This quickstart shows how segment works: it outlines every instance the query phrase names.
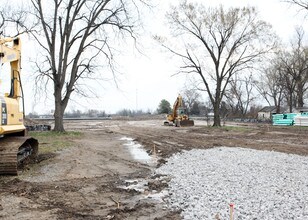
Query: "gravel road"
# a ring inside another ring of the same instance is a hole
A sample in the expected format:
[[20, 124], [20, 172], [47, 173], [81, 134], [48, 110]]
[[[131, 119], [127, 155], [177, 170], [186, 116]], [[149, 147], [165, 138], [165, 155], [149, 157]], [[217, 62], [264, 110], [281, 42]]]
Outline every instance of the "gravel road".
[[221, 147], [217, 148], [202, 150], [195, 149], [176, 154], [170, 158], [166, 164], [157, 169], [156, 173], [170, 175], [173, 177], [169, 184], [169, 198], [166, 198], [167, 202], [172, 209], [182, 209], [182, 215], [184, 219], [230, 219], [230, 204], [234, 204], [234, 219], [239, 220], [243, 219], [252, 220], [294, 219], [299, 220], [308, 219], [308, 162], [307, 157], [270, 151], [264, 151], [240, 148], [233, 148]]

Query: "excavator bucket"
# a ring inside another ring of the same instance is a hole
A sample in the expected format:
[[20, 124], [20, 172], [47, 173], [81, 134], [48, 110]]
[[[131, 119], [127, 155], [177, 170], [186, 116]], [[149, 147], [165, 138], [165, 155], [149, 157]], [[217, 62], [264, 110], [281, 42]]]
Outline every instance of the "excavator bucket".
[[181, 127], [185, 127], [194, 126], [194, 121], [192, 120], [182, 120], [181, 122], [180, 120], [180, 125]]

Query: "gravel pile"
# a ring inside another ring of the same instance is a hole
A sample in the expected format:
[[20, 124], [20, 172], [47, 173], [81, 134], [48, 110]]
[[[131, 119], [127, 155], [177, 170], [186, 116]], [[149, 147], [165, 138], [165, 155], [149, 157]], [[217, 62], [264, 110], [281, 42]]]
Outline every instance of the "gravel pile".
[[259, 151], [250, 149], [221, 147], [205, 150], [197, 150], [185, 151], [170, 158], [166, 164], [155, 171], [159, 174], [171, 175], [172, 179], [169, 183], [169, 197], [165, 199], [171, 208], [183, 210], [182, 214], [185, 219], [217, 219], [226, 220], [230, 219], [230, 204], [234, 204], [234, 219], [237, 220], [245, 219], [250, 220], [271, 220], [275, 219], [280, 220], [287, 220], [292, 219], [301, 220], [308, 219], [308, 157], [287, 154], [267, 151]]

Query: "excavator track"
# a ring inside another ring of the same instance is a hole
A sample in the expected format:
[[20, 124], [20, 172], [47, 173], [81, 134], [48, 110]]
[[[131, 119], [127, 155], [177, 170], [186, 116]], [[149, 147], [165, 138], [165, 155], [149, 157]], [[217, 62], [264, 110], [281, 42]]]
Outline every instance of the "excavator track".
[[23, 164], [26, 160], [35, 158], [37, 156], [38, 150], [38, 142], [36, 139], [27, 137], [20, 137], [11, 136], [7, 137], [4, 137], [0, 139], [0, 175], [6, 174], [7, 175], [17, 175], [17, 170], [19, 165]]

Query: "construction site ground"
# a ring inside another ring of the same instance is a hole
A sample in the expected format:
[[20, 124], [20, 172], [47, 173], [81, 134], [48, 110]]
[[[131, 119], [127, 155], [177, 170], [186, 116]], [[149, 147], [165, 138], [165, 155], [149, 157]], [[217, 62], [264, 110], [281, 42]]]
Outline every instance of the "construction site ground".
[[[71, 147], [61, 149], [53, 153], [40, 153], [36, 162], [26, 166], [19, 172], [19, 176], [0, 176], [0, 219], [181, 219], [180, 210], [170, 210], [163, 201], [163, 197], [168, 195], [161, 192], [167, 189], [169, 177], [162, 177], [154, 174], [155, 167], [161, 165], [173, 154], [182, 150], [189, 150], [195, 148], [203, 149], [224, 146], [250, 148], [261, 150], [276, 151], [301, 155], [308, 155], [308, 129], [304, 127], [275, 127], [268, 124], [226, 123], [226, 127], [216, 128], [208, 126], [206, 121], [196, 120], [194, 127], [179, 127], [163, 126], [163, 119], [150, 120], [117, 120], [65, 121], [65, 128], [69, 131], [79, 131], [82, 135], [65, 137], [66, 141], [73, 143]], [[142, 162], [135, 159], [129, 150], [129, 146], [124, 145], [129, 138], [141, 144], [148, 153], [154, 159], [154, 163]], [[49, 143], [40, 143], [41, 147]]]

